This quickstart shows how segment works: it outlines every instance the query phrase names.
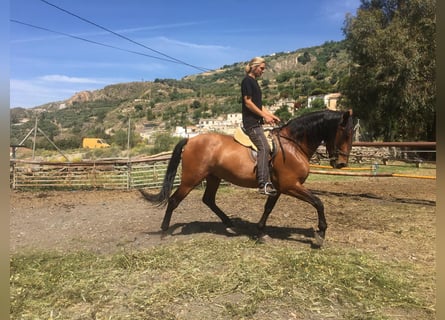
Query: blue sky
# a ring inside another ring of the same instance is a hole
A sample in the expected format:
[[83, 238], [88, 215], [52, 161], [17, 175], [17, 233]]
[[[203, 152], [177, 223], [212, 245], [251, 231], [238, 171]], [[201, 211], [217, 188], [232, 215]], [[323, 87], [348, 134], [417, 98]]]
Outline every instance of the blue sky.
[[[248, 61], [251, 57], [295, 50], [322, 44], [326, 41], [338, 41], [344, 39], [342, 28], [346, 13], [355, 15], [361, 0], [277, 0], [273, 1], [231, 0], [220, 1], [200, 0], [195, 1], [173, 0], [15, 0], [10, 2], [10, 29], [10, 107], [34, 107], [45, 103], [64, 100], [81, 91], [100, 89], [110, 84], [137, 81], [152, 81], [158, 78], [168, 78], [179, 79], [187, 75], [201, 73], [203, 69], [215, 69], [238, 62]], [[120, 37], [83, 20], [79, 17], [121, 35]], [[21, 24], [23, 23], [59, 32], [55, 33]]]

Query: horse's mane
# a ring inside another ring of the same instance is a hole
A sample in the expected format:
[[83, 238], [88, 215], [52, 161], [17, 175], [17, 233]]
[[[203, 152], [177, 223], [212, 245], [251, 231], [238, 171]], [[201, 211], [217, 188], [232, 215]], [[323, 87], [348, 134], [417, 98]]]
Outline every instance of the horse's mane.
[[287, 122], [282, 128], [287, 127], [289, 128], [289, 133], [293, 138], [298, 140], [305, 135], [306, 136], [317, 138], [322, 138], [326, 132], [337, 127], [342, 116], [343, 112], [342, 111], [324, 110], [307, 113], [292, 119]]

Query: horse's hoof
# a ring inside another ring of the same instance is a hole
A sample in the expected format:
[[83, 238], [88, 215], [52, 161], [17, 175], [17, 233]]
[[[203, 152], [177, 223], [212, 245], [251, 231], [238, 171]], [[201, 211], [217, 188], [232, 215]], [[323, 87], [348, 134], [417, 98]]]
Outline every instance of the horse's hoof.
[[324, 234], [319, 231], [315, 231], [314, 236], [315, 234], [315, 240], [313, 244], [314, 244], [314, 246], [319, 248], [323, 246], [324, 240]]
[[266, 244], [264, 243], [270, 242], [271, 238], [271, 237], [266, 234], [262, 235], [261, 235], [257, 238], [257, 242], [261, 244]]
[[235, 235], [238, 233], [232, 228], [234, 227], [228, 227], [225, 229], [228, 234], [231, 235]]
[[163, 240], [169, 237], [170, 236], [170, 232], [169, 234], [168, 230], [164, 231], [162, 231], [160, 236], [161, 240]]

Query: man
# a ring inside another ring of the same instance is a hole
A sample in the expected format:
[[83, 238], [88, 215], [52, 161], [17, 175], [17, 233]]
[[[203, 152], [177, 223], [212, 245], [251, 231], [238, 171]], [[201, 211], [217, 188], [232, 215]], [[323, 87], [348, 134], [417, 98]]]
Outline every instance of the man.
[[280, 119], [262, 106], [262, 92], [257, 80], [263, 73], [266, 67], [265, 59], [259, 57], [254, 57], [245, 68], [246, 75], [241, 83], [242, 105], [242, 117], [244, 130], [258, 149], [257, 162], [257, 177], [259, 192], [266, 195], [276, 195], [277, 191], [271, 182], [268, 161], [270, 152], [270, 148], [262, 126], [264, 123], [269, 124], [274, 124], [280, 122]]

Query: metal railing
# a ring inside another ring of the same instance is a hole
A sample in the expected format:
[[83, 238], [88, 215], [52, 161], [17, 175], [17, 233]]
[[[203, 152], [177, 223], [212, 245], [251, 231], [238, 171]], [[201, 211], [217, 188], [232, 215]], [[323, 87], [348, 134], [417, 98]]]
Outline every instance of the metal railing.
[[[113, 159], [85, 160], [77, 162], [53, 162], [10, 159], [10, 188], [15, 189], [42, 189], [46, 188], [57, 189], [112, 189], [161, 188], [167, 167], [171, 154], [169, 152], [149, 157], [133, 159]], [[414, 150], [418, 152], [435, 152], [435, 142], [420, 145], [416, 143], [354, 143], [351, 151], [350, 162], [375, 164], [376, 158], [384, 164], [390, 160], [394, 160], [404, 154], [408, 154], [411, 150], [400, 150], [405, 147], [411, 148], [428, 147], [428, 150]], [[315, 164], [326, 158], [325, 147], [321, 145], [310, 162]], [[180, 165], [174, 182], [175, 186], [179, 185], [181, 170]], [[422, 160], [410, 159], [398, 159], [403, 161], [414, 162], [420, 166]], [[396, 148], [397, 152], [391, 152], [390, 148]], [[320, 173], [313, 169], [312, 173]]]
[[[16, 160], [10, 162], [10, 188], [15, 189], [47, 188], [60, 189], [122, 189], [145, 188], [160, 188], [162, 184], [167, 167], [167, 163], [170, 156], [165, 154], [160, 157], [154, 157], [134, 160], [122, 159], [72, 162], [48, 162]], [[175, 185], [179, 184], [179, 179], [181, 171], [181, 167], [179, 167], [175, 180]]]

